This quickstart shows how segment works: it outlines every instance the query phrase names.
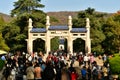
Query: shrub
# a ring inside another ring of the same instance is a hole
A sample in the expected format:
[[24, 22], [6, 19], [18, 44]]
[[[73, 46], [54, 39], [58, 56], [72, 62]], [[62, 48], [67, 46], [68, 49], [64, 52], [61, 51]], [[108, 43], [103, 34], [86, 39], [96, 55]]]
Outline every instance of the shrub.
[[115, 54], [112, 58], [109, 58], [110, 69], [112, 73], [112, 74], [116, 74], [119, 75], [120, 73], [120, 55], [119, 54]]

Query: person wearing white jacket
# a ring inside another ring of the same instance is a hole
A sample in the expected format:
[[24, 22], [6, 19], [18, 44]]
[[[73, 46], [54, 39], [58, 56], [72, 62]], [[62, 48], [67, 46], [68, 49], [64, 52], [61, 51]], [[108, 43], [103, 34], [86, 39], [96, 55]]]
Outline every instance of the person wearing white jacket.
[[89, 58], [86, 54], [84, 57], [84, 65], [86, 66], [88, 63]]

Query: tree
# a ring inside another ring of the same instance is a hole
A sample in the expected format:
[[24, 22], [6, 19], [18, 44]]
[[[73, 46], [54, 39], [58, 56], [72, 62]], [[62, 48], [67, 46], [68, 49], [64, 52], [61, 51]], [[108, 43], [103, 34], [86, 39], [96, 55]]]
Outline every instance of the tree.
[[26, 27], [28, 24], [28, 19], [31, 18], [33, 19], [33, 26], [36, 27], [45, 27], [45, 18], [46, 14], [41, 10], [39, 10], [45, 6], [41, 4], [40, 5], [41, 0], [17, 0], [19, 1], [15, 2], [14, 7], [16, 7], [12, 10], [11, 15], [12, 16], [16, 16], [17, 20], [15, 20], [15, 23], [18, 23], [16, 25], [20, 26], [21, 30], [21, 32], [25, 32], [26, 31]]
[[114, 15], [107, 19], [104, 25], [104, 26], [103, 30], [105, 35], [106, 35], [106, 38], [104, 42], [103, 41], [103, 46], [105, 50], [106, 53], [111, 53], [109, 54], [113, 53], [112, 54], [114, 53], [118, 53], [120, 48], [120, 40], [119, 42], [120, 38], [120, 20], [119, 22], [120, 18], [120, 14], [118, 15], [119, 14], [115, 15]]
[[95, 10], [96, 9], [88, 7], [85, 11], [87, 13], [91, 15], [93, 15]]
[[[90, 24], [91, 28], [91, 37], [92, 41], [91, 42], [92, 48], [92, 52], [103, 53], [104, 52], [102, 47], [102, 43], [105, 39], [105, 36], [102, 30], [102, 24], [101, 24], [99, 19], [95, 17], [90, 19], [91, 21], [91, 26]], [[104, 21], [103, 18], [102, 20]]]
[[[104, 19], [105, 14], [101, 13], [97, 13], [96, 14], [95, 9], [91, 8], [89, 8], [84, 11], [80, 11], [78, 14], [78, 18], [77, 19], [73, 19], [73, 26], [76, 27], [85, 27], [86, 25], [85, 19], [88, 18], [90, 19], [90, 24], [91, 28], [90, 29], [91, 31], [90, 32], [91, 36], [90, 36], [92, 40], [91, 42], [92, 52], [103, 53], [102, 42], [103, 40], [104, 42], [105, 36], [102, 30], [102, 28], [103, 22], [101, 22], [105, 20]], [[79, 45], [78, 46], [79, 48]]]
[[32, 14], [34, 10], [35, 11], [40, 9], [38, 8], [42, 8], [45, 6], [42, 4], [40, 4], [41, 0], [19, 0], [16, 2], [14, 2], [14, 7], [16, 7], [12, 10], [11, 15], [12, 16], [18, 16], [24, 13], [27, 13]]
[[9, 51], [10, 49], [6, 44], [4, 39], [3, 38], [1, 32], [0, 35], [0, 49], [2, 50]]
[[40, 0], [19, 0], [16, 2], [14, 2], [14, 7], [15, 7], [11, 12], [11, 16], [14, 18], [9, 24], [5, 26], [3, 33], [3, 35], [5, 39], [6, 40], [8, 45], [11, 49], [11, 51], [15, 51], [18, 50], [22, 51], [26, 51], [27, 47], [26, 49], [27, 42], [24, 40], [26, 39], [28, 34], [27, 35], [28, 31], [27, 33], [28, 27], [27, 28], [28, 24], [28, 19], [31, 18], [32, 18], [33, 22], [33, 26], [36, 27], [45, 27], [45, 20], [46, 14], [41, 10], [39, 10], [45, 6], [40, 3], [42, 1]]
[[4, 30], [4, 24], [6, 24], [2, 16], [0, 16], [0, 50], [10, 51], [8, 50], [11, 48], [8, 47], [2, 35], [2, 31]]
[[5, 26], [2, 31], [3, 36], [7, 44], [11, 49], [11, 51], [13, 51], [19, 49], [23, 47], [23, 45], [21, 45], [22, 43], [21, 39], [22, 40], [26, 37], [22, 34], [20, 34], [20, 28], [13, 23], [10, 23], [6, 25]]

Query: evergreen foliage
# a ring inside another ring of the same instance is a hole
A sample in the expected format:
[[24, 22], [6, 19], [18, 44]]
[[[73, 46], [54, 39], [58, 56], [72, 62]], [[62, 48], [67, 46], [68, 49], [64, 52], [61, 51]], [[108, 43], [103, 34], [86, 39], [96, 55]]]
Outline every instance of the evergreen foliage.
[[111, 58], [109, 58], [110, 69], [113, 75], [114, 74], [119, 74], [120, 76], [120, 55], [118, 54], [113, 54], [115, 55]]
[[6, 43], [6, 42], [2, 35], [2, 31], [4, 30], [4, 25], [7, 23], [5, 23], [3, 18], [2, 17], [1, 15], [0, 17], [0, 50], [2, 50], [9, 51], [10, 49]]
[[[102, 41], [106, 40], [105, 39], [105, 35], [103, 34], [101, 21], [104, 21], [104, 18], [102, 18], [106, 15], [104, 14], [100, 13], [102, 14], [96, 13], [95, 14], [95, 9], [91, 8], [89, 8], [84, 11], [78, 13], [78, 18], [74, 19], [73, 20], [73, 26], [76, 27], [85, 27], [86, 25], [85, 19], [88, 18], [90, 19], [90, 27], [91, 25], [90, 29], [91, 31], [90, 32], [92, 41], [91, 42], [92, 52], [103, 53], [102, 45]], [[80, 45], [76, 46], [74, 47], [77, 48], [80, 46]], [[84, 50], [83, 52], [85, 52]]]
[[25, 51], [26, 53], [27, 42], [24, 40], [27, 39], [28, 27], [27, 28], [28, 24], [28, 19], [31, 18], [32, 18], [33, 22], [33, 26], [36, 27], [45, 27], [45, 20], [46, 14], [41, 10], [39, 10], [45, 6], [39, 2], [41, 2], [41, 0], [19, 0], [15, 2], [14, 3], [14, 8], [11, 12], [11, 17], [12, 15], [13, 19], [9, 24], [5, 25], [4, 29], [2, 33], [3, 33], [3, 37], [4, 37], [8, 45], [11, 49], [10, 51], [13, 51], [11, 52], [19, 50], [20, 51]]
[[120, 49], [120, 14], [116, 14], [108, 18], [105, 22], [103, 26], [104, 26], [103, 31], [106, 36], [106, 38], [103, 43], [103, 46], [106, 51], [107, 52], [111, 53], [109, 54], [118, 53]]

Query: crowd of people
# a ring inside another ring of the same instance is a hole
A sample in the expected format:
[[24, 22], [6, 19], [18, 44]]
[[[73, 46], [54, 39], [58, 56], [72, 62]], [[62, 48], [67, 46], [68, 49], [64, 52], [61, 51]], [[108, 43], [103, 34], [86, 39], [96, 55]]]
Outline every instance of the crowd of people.
[[[110, 80], [110, 73], [109, 64], [107, 61], [107, 55], [100, 56], [99, 59], [102, 59], [104, 63], [104, 65], [102, 66], [98, 65], [96, 61], [95, 62], [95, 57], [92, 53], [90, 54], [83, 54], [82, 52], [70, 54], [67, 54], [63, 52], [60, 53], [56, 52], [50, 52], [45, 58], [45, 56], [42, 52], [30, 54], [17, 52], [16, 54], [12, 55], [8, 54], [7, 56], [2, 56], [1, 59], [6, 61], [5, 67], [2, 74], [4, 74], [3, 75], [2, 79], [9, 80]], [[74, 66], [75, 62], [78, 62], [79, 65], [78, 66]]]

